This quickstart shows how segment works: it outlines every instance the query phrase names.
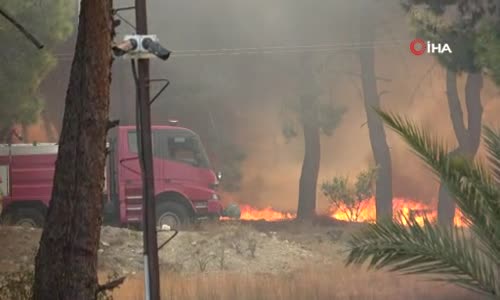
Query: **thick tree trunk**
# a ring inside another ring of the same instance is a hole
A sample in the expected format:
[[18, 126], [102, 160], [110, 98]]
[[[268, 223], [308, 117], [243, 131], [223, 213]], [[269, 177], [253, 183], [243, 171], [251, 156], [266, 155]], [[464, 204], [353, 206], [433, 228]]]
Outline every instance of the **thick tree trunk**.
[[[458, 143], [458, 147], [449, 154], [454, 155], [465, 155], [471, 158], [475, 156], [480, 144], [482, 120], [483, 109], [481, 102], [481, 91], [483, 83], [483, 79], [481, 73], [474, 73], [468, 74], [465, 89], [465, 101], [467, 112], [467, 128], [464, 123], [463, 112], [458, 94], [456, 73], [447, 70], [447, 76], [446, 80], [447, 88], [447, 95], [450, 113], [450, 116]], [[441, 184], [439, 191], [438, 208], [438, 223], [444, 226], [449, 226], [453, 225], [455, 214], [455, 203], [445, 185]]]
[[299, 184], [299, 197], [297, 214], [297, 218], [301, 220], [310, 220], [315, 216], [317, 183], [320, 164], [320, 125], [318, 119], [318, 109], [316, 100], [303, 97], [300, 102], [301, 108], [305, 151]]
[[101, 214], [102, 209], [106, 140], [109, 106], [109, 99], [111, 75], [110, 70], [112, 59], [110, 48], [112, 32], [111, 19], [111, 0], [82, 0], [80, 19], [75, 55], [72, 66], [67, 94], [52, 196], [35, 263], [34, 300], [82, 300], [95, 299], [98, 287], [97, 274], [97, 253], [102, 219]]
[[[392, 189], [392, 163], [389, 148], [386, 140], [386, 136], [382, 121], [373, 109], [380, 107], [380, 100], [378, 92], [375, 69], [374, 51], [373, 47], [367, 46], [359, 50], [361, 69], [361, 77], [365, 109], [367, 117], [367, 123], [372, 151], [377, 168], [376, 191], [376, 217], [378, 222], [384, 219], [392, 219], [392, 200], [393, 196]], [[363, 15], [361, 18], [361, 29], [360, 36], [362, 45], [369, 45], [373, 44], [375, 36], [375, 27], [373, 23], [373, 16], [368, 8], [362, 7]]]

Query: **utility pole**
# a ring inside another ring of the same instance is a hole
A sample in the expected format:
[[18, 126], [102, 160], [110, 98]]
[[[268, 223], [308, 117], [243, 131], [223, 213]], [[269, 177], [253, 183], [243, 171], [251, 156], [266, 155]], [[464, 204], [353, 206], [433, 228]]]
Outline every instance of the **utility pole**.
[[[140, 148], [141, 163], [143, 186], [143, 232], [144, 254], [145, 282], [146, 300], [160, 300], [160, 292], [157, 239], [154, 186], [154, 174], [153, 170], [151, 126], [149, 72], [149, 59], [145, 58], [138, 58], [138, 96], [137, 103], [138, 115], [137, 126], [141, 143]], [[136, 22], [137, 34], [142, 35], [146, 35], [148, 31], [147, 24], [147, 13], [146, 0], [135, 0]]]

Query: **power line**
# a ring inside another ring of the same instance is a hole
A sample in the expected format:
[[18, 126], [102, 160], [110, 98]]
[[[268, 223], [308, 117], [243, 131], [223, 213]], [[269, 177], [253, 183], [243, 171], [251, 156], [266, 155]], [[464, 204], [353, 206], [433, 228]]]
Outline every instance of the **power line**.
[[296, 49], [292, 48], [286, 49], [285, 48], [281, 49], [271, 50], [263, 49], [252, 51], [230, 51], [210, 52], [188, 53], [179, 53], [173, 52], [172, 56], [177, 57], [185, 57], [208, 56], [227, 56], [244, 55], [267, 54], [287, 54], [296, 53], [319, 52], [328, 52], [347, 51], [351, 51], [368, 48], [382, 48], [391, 47], [396, 44], [391, 45], [375, 46], [367, 46], [345, 47], [338, 47], [318, 48]]
[[407, 43], [411, 42], [411, 40], [405, 39], [393, 39], [389, 40], [375, 41], [374, 43], [352, 42], [341, 42], [325, 44], [312, 44], [306, 45], [284, 46], [269, 46], [259, 47], [237, 48], [206, 49], [186, 50], [173, 50], [177, 53], [207, 52], [213, 52], [244, 51], [251, 51], [274, 50], [304, 49], [311, 48], [327, 48], [350, 47], [372, 47], [374, 46], [390, 44]]
[[[316, 52], [330, 52], [356, 50], [370, 48], [386, 48], [409, 43], [412, 41], [408, 39], [392, 39], [394, 40], [377, 41], [373, 43], [346, 43], [324, 44], [299, 45], [295, 46], [275, 46], [259, 47], [237, 48], [204, 49], [182, 50], [173, 50], [172, 56], [179, 57], [213, 56], [255, 55], [258, 54], [286, 54], [293, 53]], [[58, 53], [54, 55], [61, 60], [72, 59], [74, 53]]]

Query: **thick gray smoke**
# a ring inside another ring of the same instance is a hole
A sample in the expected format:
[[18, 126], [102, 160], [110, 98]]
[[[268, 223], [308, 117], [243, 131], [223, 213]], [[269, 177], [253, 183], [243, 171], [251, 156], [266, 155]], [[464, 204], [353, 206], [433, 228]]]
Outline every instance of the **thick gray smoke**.
[[[251, 1], [235, 0], [210, 0], [172, 1], [150, 0], [149, 5], [149, 31], [158, 35], [162, 43], [175, 52], [168, 62], [156, 61], [152, 64], [152, 78], [167, 78], [173, 83], [153, 106], [154, 123], [164, 123], [170, 118], [178, 118], [182, 124], [194, 128], [208, 142], [207, 146], [217, 161], [218, 145], [222, 140], [228, 140], [237, 145], [246, 155], [242, 168], [241, 190], [230, 195], [234, 200], [261, 206], [271, 205], [281, 209], [294, 209], [297, 201], [298, 180], [303, 152], [302, 138], [286, 143], [281, 133], [283, 107], [299, 94], [297, 81], [300, 76], [299, 56], [305, 51], [311, 51], [321, 86], [322, 97], [346, 106], [348, 111], [334, 136], [322, 138], [322, 159], [320, 180], [336, 175], [354, 175], [372, 162], [359, 79], [359, 64], [356, 51], [365, 45], [359, 45], [359, 14], [365, 0], [348, 1], [300, 0]], [[442, 68], [429, 56], [415, 57], [410, 54], [408, 47], [413, 36], [397, 0], [383, 0], [372, 16], [377, 19], [376, 69], [383, 108], [404, 113], [419, 122], [434, 129], [451, 143], [455, 143], [446, 105]], [[393, 160], [395, 196], [411, 197], [429, 202], [435, 198], [437, 186], [431, 175], [393, 133], [388, 135]], [[116, 60], [114, 68], [112, 110], [114, 116], [126, 123], [134, 123], [134, 88], [128, 61]], [[491, 85], [486, 85], [483, 91], [486, 119], [490, 121], [500, 105], [490, 100], [496, 97], [495, 90]], [[119, 34], [132, 33], [124, 22], [118, 29]], [[131, 1], [115, 0], [115, 7], [131, 5]], [[122, 16], [134, 22], [134, 13], [122, 12]], [[320, 197], [320, 207], [324, 207], [326, 201]], [[152, 94], [158, 89], [159, 85], [153, 87]], [[263, 52], [253, 48], [267, 48]]]

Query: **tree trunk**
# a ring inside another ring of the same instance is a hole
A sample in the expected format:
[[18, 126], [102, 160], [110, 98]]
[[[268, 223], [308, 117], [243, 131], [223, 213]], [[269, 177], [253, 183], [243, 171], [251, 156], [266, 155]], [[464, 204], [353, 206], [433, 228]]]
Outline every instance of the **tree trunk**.
[[23, 142], [25, 142], [29, 141], [29, 126], [25, 124], [22, 124], [22, 132], [21, 137]]
[[72, 65], [57, 159], [52, 196], [35, 263], [34, 300], [80, 300], [96, 299], [98, 287], [97, 274], [97, 254], [102, 218], [103, 188], [111, 74], [110, 70], [112, 59], [110, 46], [112, 41], [111, 0], [82, 0], [79, 27], [74, 60]]
[[52, 142], [56, 140], [56, 136], [57, 134], [55, 133], [50, 120], [46, 111], [44, 111], [41, 113], [41, 117], [43, 122], [44, 130], [46, 131], [47, 139], [50, 142]]
[[[446, 79], [448, 104], [449, 104], [450, 116], [458, 143], [458, 147], [449, 154], [452, 155], [465, 155], [471, 158], [475, 156], [480, 144], [482, 120], [483, 109], [481, 102], [481, 91], [483, 83], [483, 79], [481, 73], [472, 73], [468, 74], [465, 88], [465, 101], [467, 112], [467, 128], [464, 123], [463, 112], [458, 94], [456, 73], [448, 70]], [[438, 197], [438, 224], [445, 226], [452, 226], [455, 215], [455, 203], [445, 185], [441, 184]]]
[[305, 151], [299, 184], [299, 197], [297, 214], [297, 218], [301, 220], [310, 220], [315, 216], [316, 202], [316, 192], [320, 163], [320, 125], [318, 119], [318, 109], [316, 101], [317, 100], [303, 97], [300, 102], [301, 108]]
[[5, 126], [0, 129], [0, 135], [1, 143], [9, 143], [11, 142], [11, 138], [12, 124], [11, 126], [10, 124]]
[[393, 196], [392, 191], [392, 165], [390, 153], [388, 145], [386, 141], [386, 136], [382, 121], [373, 109], [380, 107], [380, 100], [378, 92], [375, 69], [374, 51], [373, 47], [368, 46], [373, 44], [375, 37], [375, 28], [371, 14], [371, 10], [362, 6], [361, 29], [360, 36], [362, 45], [367, 45], [359, 50], [361, 69], [362, 90], [363, 90], [365, 110], [367, 117], [367, 123], [372, 151], [377, 168], [376, 189], [375, 197], [376, 199], [376, 217], [378, 222], [384, 219], [392, 219], [392, 200]]

